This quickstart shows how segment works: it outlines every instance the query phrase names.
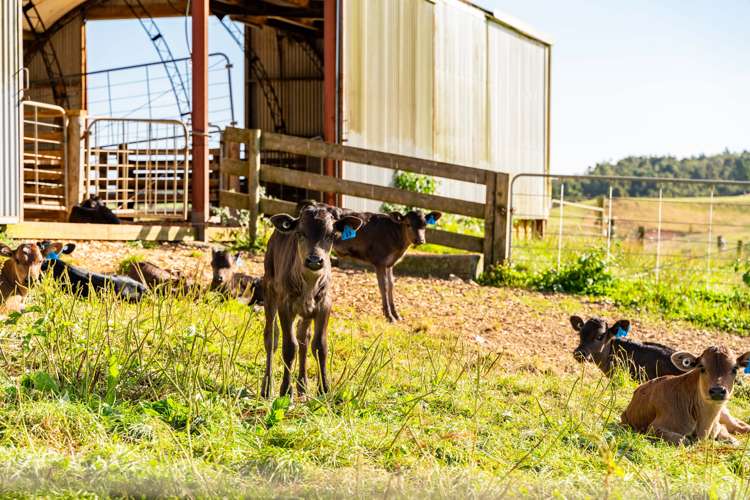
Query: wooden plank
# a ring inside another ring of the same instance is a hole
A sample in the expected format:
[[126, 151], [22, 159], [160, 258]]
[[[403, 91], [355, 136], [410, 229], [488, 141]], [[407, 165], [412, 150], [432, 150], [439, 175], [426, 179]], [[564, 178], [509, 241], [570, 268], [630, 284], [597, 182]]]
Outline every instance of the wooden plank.
[[428, 229], [426, 236], [427, 242], [431, 244], [435, 244], [476, 253], [483, 253], [483, 243], [484, 239], [479, 237], [468, 235], [433, 229]]
[[260, 171], [260, 177], [262, 181], [275, 183], [288, 186], [324, 192], [333, 192], [381, 201], [421, 207], [427, 209], [444, 211], [450, 213], [480, 218], [484, 217], [484, 204], [408, 191], [396, 188], [378, 186], [360, 182], [340, 179], [317, 174], [266, 165], [262, 165]]
[[10, 238], [27, 240], [40, 239], [67, 240], [97, 240], [120, 241], [138, 240], [161, 241], [183, 241], [195, 239], [195, 231], [191, 226], [183, 225], [155, 225], [121, 224], [117, 225], [49, 222], [34, 222], [30, 221], [8, 226], [7, 233]]
[[[488, 171], [470, 167], [394, 154], [335, 144], [330, 144], [319, 141], [272, 133], [264, 131], [262, 137], [262, 149], [280, 151], [319, 158], [326, 158], [405, 171], [481, 184], [485, 184]], [[248, 134], [234, 131], [229, 136], [240, 142]]]
[[265, 215], [273, 215], [281, 213], [286, 213], [292, 215], [296, 215], [296, 203], [276, 199], [264, 198], [260, 198], [260, 212]]
[[230, 158], [222, 158], [220, 162], [220, 171], [222, 175], [242, 176], [247, 177], [250, 169], [250, 163], [249, 161]]
[[219, 204], [222, 208], [224, 206], [241, 210], [250, 210], [250, 197], [246, 194], [223, 190], [219, 190]]

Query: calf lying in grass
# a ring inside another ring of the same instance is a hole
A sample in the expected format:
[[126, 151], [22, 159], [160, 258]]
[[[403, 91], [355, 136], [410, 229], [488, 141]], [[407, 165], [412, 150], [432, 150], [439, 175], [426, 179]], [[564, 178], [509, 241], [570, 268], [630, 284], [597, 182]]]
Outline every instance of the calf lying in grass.
[[181, 276], [164, 269], [152, 263], [144, 261], [145, 262], [133, 262], [127, 263], [127, 276], [151, 289], [162, 287], [174, 292], [187, 293], [195, 286], [193, 282]]
[[[59, 254], [69, 254], [73, 252], [76, 244], [68, 243], [59, 251], [46, 253], [46, 258], [42, 265], [42, 271], [51, 270], [53, 277], [68, 286], [73, 293], [78, 294], [84, 297], [88, 296], [91, 290], [113, 290], [116, 295], [128, 301], [139, 301], [142, 297], [146, 290], [144, 285], [126, 276], [109, 275], [91, 272], [80, 267], [69, 264], [59, 259]], [[39, 243], [40, 247], [46, 250], [49, 244], [48, 240]]]
[[746, 369], [750, 360], [750, 351], [736, 358], [726, 347], [708, 347], [699, 357], [686, 352], [677, 352], [672, 355], [672, 362], [685, 373], [676, 376], [670, 375], [653, 379], [639, 386], [634, 393], [631, 402], [621, 416], [622, 423], [640, 433], [652, 434], [674, 444], [684, 444], [696, 439], [714, 439], [737, 443], [720, 420], [722, 412], [731, 396], [736, 375], [740, 369]]
[[0, 244], [0, 256], [7, 257], [0, 269], [0, 310], [4, 312], [23, 311], [25, 299], [31, 286], [38, 280], [42, 271], [42, 267], [45, 256], [58, 252], [62, 249], [61, 243], [49, 243], [41, 249], [37, 244], [31, 243], [21, 244], [14, 250], [4, 244]]
[[[611, 375], [618, 366], [626, 367], [633, 379], [643, 381], [667, 375], [681, 375], [684, 369], [673, 364], [674, 349], [661, 344], [649, 342], [640, 343], [623, 338], [629, 333], [631, 323], [627, 320], [619, 320], [610, 328], [606, 321], [600, 318], [591, 318], [584, 322], [579, 316], [571, 316], [570, 321], [573, 328], [580, 336], [579, 346], [573, 352], [574, 358], [580, 362], [589, 361], [595, 363], [607, 376]], [[737, 434], [750, 432], [750, 425], [733, 417], [727, 408], [722, 408], [720, 419], [729, 432]]]
[[334, 243], [334, 250], [338, 256], [351, 258], [373, 266], [377, 277], [384, 316], [391, 322], [403, 319], [397, 311], [393, 295], [394, 283], [393, 268], [402, 258], [410, 246], [426, 244], [426, 225], [436, 223], [442, 215], [439, 211], [426, 214], [419, 210], [404, 213], [394, 212], [387, 214], [352, 211], [329, 206], [321, 203], [305, 200], [297, 207], [312, 206], [324, 207], [338, 215], [350, 215], [356, 217], [365, 223], [356, 233], [356, 238], [349, 238], [347, 232]]
[[263, 303], [263, 294], [262, 279], [254, 277], [240, 272], [238, 268], [240, 261], [240, 257], [239, 253], [235, 254], [225, 250], [219, 250], [213, 249], [211, 262], [212, 270], [212, 281], [210, 287], [213, 290], [238, 299], [250, 305]]
[[95, 195], [91, 195], [90, 198], [77, 205], [73, 206], [69, 215], [69, 222], [78, 223], [121, 224], [120, 219]]

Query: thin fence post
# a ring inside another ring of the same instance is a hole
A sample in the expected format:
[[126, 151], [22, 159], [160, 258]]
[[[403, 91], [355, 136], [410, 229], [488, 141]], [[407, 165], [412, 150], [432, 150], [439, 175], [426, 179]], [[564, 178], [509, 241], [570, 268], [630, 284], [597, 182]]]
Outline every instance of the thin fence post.
[[509, 174], [500, 172], [495, 172], [495, 201], [494, 228], [493, 257], [495, 262], [505, 263], [510, 253], [509, 249], [511, 234], [510, 228], [512, 223], [512, 213], [510, 195], [510, 183], [511, 179]]
[[495, 207], [496, 199], [495, 195], [496, 187], [496, 177], [493, 172], [487, 172], [486, 176], [485, 191], [486, 189], [485, 204], [484, 227], [483, 257], [484, 261], [483, 266], [485, 270], [494, 264], [494, 247], [493, 243], [495, 239]]
[[662, 188], [659, 189], [658, 210], [657, 240], [656, 257], [655, 276], [657, 285], [659, 283], [660, 271], [661, 238], [662, 215], [662, 211], [663, 193]]
[[611, 256], [611, 249], [612, 227], [613, 193], [613, 189], [610, 183], [608, 194], [609, 200], [607, 223], [607, 258], [609, 259]]
[[714, 187], [712, 186], [710, 194], [709, 209], [708, 231], [707, 246], [706, 262], [707, 270], [706, 284], [708, 287], [710, 283], [711, 273], [711, 253], [713, 234], [712, 236], [713, 222], [713, 214], [714, 192]]
[[562, 240], [563, 234], [563, 228], [564, 206], [564, 182], [561, 182], [560, 188], [559, 219], [558, 242], [557, 265], [557, 271], [559, 272], [561, 265]]
[[249, 231], [250, 241], [255, 241], [257, 237], [257, 219], [259, 214], [260, 192], [260, 182], [259, 178], [261, 163], [261, 130], [257, 129], [248, 130], [247, 154], [248, 170], [249, 224]]

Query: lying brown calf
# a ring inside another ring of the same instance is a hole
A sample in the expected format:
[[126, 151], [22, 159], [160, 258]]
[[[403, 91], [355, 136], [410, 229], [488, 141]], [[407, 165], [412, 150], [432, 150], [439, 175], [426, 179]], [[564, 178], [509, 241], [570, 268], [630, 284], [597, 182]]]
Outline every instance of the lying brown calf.
[[15, 250], [4, 244], [0, 244], [0, 256], [8, 257], [0, 269], [0, 305], [4, 311], [21, 311], [24, 307], [24, 302], [30, 286], [39, 279], [42, 266], [45, 256], [53, 252], [60, 252], [63, 244], [57, 243], [51, 243], [42, 250], [34, 243], [20, 244]]
[[349, 239], [339, 239], [333, 244], [337, 256], [348, 257], [374, 266], [378, 282], [384, 316], [392, 322], [402, 319], [396, 308], [393, 296], [394, 281], [393, 268], [404, 255], [409, 247], [426, 243], [426, 225], [436, 223], [442, 215], [439, 211], [426, 214], [419, 210], [404, 213], [394, 212], [386, 214], [363, 212], [356, 212], [306, 200], [300, 203], [297, 207], [312, 206], [324, 207], [335, 213], [355, 216], [365, 223], [356, 233], [356, 237]]
[[130, 264], [127, 276], [151, 289], [161, 286], [165, 286], [169, 287], [174, 291], [188, 292], [194, 285], [191, 280], [187, 280], [179, 275], [159, 267], [152, 263], [148, 262], [135, 262]]
[[736, 358], [726, 347], [708, 347], [698, 358], [688, 352], [677, 352], [672, 355], [673, 364], [687, 373], [676, 376], [663, 376], [644, 383], [637, 388], [630, 403], [621, 416], [622, 423], [640, 433], [649, 433], [675, 444], [684, 444], [693, 439], [709, 438], [737, 443], [719, 419], [731, 394], [738, 371], [746, 369], [750, 360], [750, 351]]
[[213, 249], [211, 262], [212, 270], [212, 281], [210, 287], [211, 289], [235, 298], [250, 305], [263, 303], [263, 293], [262, 280], [240, 272], [238, 268], [240, 260], [239, 253], [233, 254], [225, 250], [219, 250]]

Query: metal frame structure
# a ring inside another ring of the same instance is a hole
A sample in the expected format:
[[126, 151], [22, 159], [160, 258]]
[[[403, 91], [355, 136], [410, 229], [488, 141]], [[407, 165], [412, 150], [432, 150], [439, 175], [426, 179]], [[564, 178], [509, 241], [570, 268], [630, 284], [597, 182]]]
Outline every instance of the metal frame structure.
[[[154, 217], [187, 220], [189, 212], [190, 135], [184, 122], [175, 120], [113, 118], [93, 118], [86, 127], [83, 181], [85, 194], [97, 194], [115, 213], [135, 217]], [[136, 140], [131, 140], [129, 127], [132, 123], [137, 128], [142, 125], [146, 131], [146, 138], [136, 134]], [[106, 145], [99, 142], [99, 127], [107, 127], [108, 139]], [[166, 132], [159, 135], [159, 125], [163, 125]], [[119, 142], [113, 142], [113, 136], [119, 136]], [[137, 148], [132, 148], [133, 143], [141, 145]], [[182, 145], [177, 143], [182, 138]]]

